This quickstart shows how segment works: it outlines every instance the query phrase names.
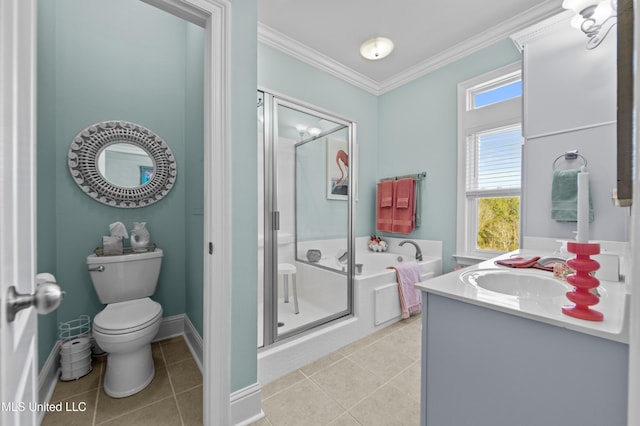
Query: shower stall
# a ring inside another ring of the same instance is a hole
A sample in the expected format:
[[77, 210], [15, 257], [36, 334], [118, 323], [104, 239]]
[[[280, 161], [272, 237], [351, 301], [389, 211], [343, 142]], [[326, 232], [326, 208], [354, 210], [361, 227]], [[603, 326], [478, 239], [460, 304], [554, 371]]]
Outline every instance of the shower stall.
[[258, 347], [264, 347], [340, 318], [350, 316], [353, 311], [354, 232], [355, 184], [355, 123], [309, 105], [264, 91], [258, 91], [258, 175], [259, 179], [258, 226]]

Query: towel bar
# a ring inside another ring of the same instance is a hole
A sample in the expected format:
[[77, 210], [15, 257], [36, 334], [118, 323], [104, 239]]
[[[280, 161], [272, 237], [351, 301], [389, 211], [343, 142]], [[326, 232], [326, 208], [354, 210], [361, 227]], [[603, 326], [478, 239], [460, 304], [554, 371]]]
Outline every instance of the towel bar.
[[420, 172], [420, 173], [408, 175], [391, 177], [380, 179], [380, 182], [390, 180], [398, 180], [406, 178], [413, 178], [417, 180], [420, 180], [426, 178], [427, 173], [425, 172]]
[[585, 169], [587, 166], [587, 159], [576, 150], [572, 150], [574, 151], [568, 151], [563, 154], [559, 155], [554, 161], [552, 167], [553, 170], [556, 170], [557, 164], [559, 160], [563, 158], [567, 161], [569, 161], [577, 159], [578, 157], [582, 159]]

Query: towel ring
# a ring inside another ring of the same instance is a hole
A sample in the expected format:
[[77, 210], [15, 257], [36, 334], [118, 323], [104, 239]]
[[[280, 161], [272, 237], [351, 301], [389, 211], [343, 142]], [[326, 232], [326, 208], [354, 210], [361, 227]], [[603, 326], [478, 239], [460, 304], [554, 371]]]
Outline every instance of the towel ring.
[[568, 151], [561, 155], [556, 158], [553, 163], [552, 168], [554, 170], [556, 170], [557, 164], [559, 160], [563, 158], [568, 161], [577, 159], [578, 157], [583, 160], [584, 166], [585, 167], [587, 167], [587, 160], [583, 155], [579, 154], [577, 150], [573, 151]]

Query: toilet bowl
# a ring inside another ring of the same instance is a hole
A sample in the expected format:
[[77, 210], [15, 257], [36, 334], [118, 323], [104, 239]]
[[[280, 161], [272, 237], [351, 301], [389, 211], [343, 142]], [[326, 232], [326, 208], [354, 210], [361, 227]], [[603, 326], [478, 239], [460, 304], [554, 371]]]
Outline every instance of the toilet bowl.
[[148, 298], [116, 303], [109, 305], [95, 317], [93, 327], [93, 335], [98, 345], [108, 354], [106, 371], [103, 385], [106, 394], [115, 398], [120, 398], [132, 395], [142, 390], [153, 380], [155, 372], [150, 343], [156, 335], [159, 329], [162, 316], [162, 309], [160, 304]]
[[144, 389], [154, 379], [155, 371], [151, 348], [151, 342], [158, 332], [162, 318], [162, 306], [148, 297], [155, 293], [163, 252], [159, 248], [154, 251], [112, 256], [97, 256], [93, 254], [87, 257], [87, 263], [95, 290], [101, 302], [108, 305], [95, 316], [93, 323], [93, 336], [98, 346], [108, 354], [106, 371], [103, 384], [106, 394], [115, 398], [127, 397]]

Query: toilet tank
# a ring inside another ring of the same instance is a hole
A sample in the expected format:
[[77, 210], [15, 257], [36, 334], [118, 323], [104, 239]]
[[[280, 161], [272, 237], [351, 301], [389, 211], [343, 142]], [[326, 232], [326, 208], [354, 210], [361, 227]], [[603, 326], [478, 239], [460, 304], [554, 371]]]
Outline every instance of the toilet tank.
[[135, 253], [111, 256], [98, 256], [94, 254], [89, 255], [86, 260], [88, 268], [92, 281], [100, 302], [106, 304], [138, 299], [151, 296], [155, 293], [164, 251], [156, 248], [154, 252]]

